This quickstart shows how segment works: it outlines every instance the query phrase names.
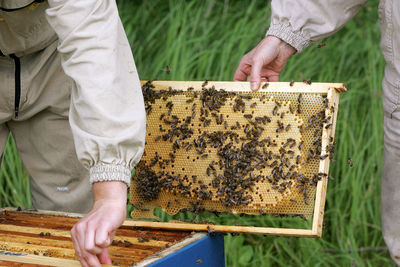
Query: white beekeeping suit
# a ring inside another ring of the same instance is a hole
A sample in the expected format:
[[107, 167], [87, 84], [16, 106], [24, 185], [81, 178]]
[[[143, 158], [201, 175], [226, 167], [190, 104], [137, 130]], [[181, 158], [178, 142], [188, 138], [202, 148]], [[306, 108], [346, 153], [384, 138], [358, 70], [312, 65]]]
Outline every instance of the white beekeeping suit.
[[52, 0], [46, 1], [0, 0], [0, 92], [0, 155], [3, 151], [9, 132], [14, 136], [20, 155], [31, 176], [31, 188], [33, 207], [44, 209], [85, 212], [90, 209], [92, 201], [90, 182], [117, 180], [122, 181], [129, 185], [132, 168], [138, 163], [143, 152], [145, 133], [145, 115], [143, 99], [138, 76], [129, 44], [119, 17], [115, 1], [62, 1]]
[[[310, 44], [327, 37], [337, 31], [361, 9], [366, 0], [273, 0], [271, 4], [272, 9], [271, 22], [267, 35], [256, 47], [243, 57], [235, 74], [235, 80], [243, 80], [247, 78], [251, 83], [253, 89], [257, 89], [261, 79], [277, 80], [289, 57], [295, 52], [299, 53]], [[386, 62], [384, 78], [382, 82], [384, 118], [384, 162], [381, 189], [382, 219], [382, 230], [384, 238], [394, 261], [400, 266], [400, 175], [400, 29], [400, 1], [386, 0], [381, 0], [379, 6], [381, 37], [381, 48]]]

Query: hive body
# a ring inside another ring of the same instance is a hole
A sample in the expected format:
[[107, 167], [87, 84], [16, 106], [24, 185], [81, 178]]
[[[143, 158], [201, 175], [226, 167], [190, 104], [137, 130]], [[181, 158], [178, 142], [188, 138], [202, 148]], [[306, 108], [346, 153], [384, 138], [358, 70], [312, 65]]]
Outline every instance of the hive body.
[[[70, 231], [73, 226], [80, 218], [75, 214], [50, 212], [48, 211], [39, 212], [35, 211], [16, 211], [16, 209], [5, 208], [0, 211], [0, 266], [81, 266], [79, 262], [76, 258], [70, 234]], [[192, 234], [189, 232], [145, 229], [143, 228], [133, 228], [129, 226], [122, 226], [117, 231], [112, 244], [108, 249], [114, 266], [133, 266], [133, 264], [139, 264], [146, 260], [149, 262], [149, 258], [161, 258], [160, 254], [168, 252], [185, 240], [192, 239]]]

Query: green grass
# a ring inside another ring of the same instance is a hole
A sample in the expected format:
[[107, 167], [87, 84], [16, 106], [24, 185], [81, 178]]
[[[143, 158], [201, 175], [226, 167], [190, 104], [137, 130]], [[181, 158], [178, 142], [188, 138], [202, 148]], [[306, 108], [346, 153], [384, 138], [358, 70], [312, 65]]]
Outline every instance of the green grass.
[[1, 163], [0, 172], [0, 207], [6, 207], [13, 206], [17, 207], [30, 208], [31, 204], [30, 196], [29, 191], [29, 183], [28, 176], [24, 168], [21, 160], [19, 156], [17, 151], [16, 146], [13, 140], [10, 136], [6, 147], [3, 154], [3, 159]]
[[[301, 81], [306, 78], [322, 82], [345, 82], [349, 91], [341, 96], [339, 118], [336, 133], [336, 148], [335, 161], [331, 166], [330, 174], [336, 179], [329, 182], [323, 235], [322, 239], [279, 237], [268, 237], [253, 235], [227, 236], [225, 240], [227, 266], [391, 266], [392, 264], [381, 234], [380, 213], [380, 177], [382, 169], [383, 147], [383, 113], [381, 103], [381, 83], [384, 67], [384, 61], [379, 48], [379, 24], [377, 12], [377, 0], [369, 2], [358, 15], [341, 30], [325, 41], [327, 45], [319, 50], [314, 44], [302, 53], [291, 58], [281, 76], [282, 81], [296, 80]], [[127, 1], [119, 1], [120, 12], [133, 52], [138, 70], [141, 79], [190, 80], [231, 80], [241, 57], [263, 38], [268, 27], [270, 11], [265, 1], [165, 1], [160, 0], [146, 1]], [[0, 196], [0, 205], [29, 206], [26, 178], [22, 179], [23, 173], [19, 159], [15, 155], [15, 148], [8, 146], [0, 174], [1, 189]], [[350, 168], [347, 162], [351, 157], [355, 165]], [[171, 68], [171, 74], [165, 71], [166, 64]]]

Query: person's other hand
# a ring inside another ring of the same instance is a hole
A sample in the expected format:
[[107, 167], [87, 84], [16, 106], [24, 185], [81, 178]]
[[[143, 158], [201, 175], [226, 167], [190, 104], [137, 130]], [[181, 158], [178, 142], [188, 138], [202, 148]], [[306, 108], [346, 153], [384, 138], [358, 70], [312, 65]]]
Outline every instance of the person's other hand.
[[115, 232], [122, 224], [126, 217], [127, 186], [122, 182], [114, 181], [108, 182], [98, 182], [93, 184], [94, 203], [91, 211], [76, 224], [74, 226], [71, 231], [71, 235], [77, 257], [81, 263], [83, 267], [97, 267], [103, 264], [112, 264], [107, 248], [111, 245]]
[[251, 84], [251, 90], [258, 90], [261, 81], [269, 81], [274, 82], [279, 80], [279, 75], [290, 56], [296, 52], [294, 48], [280, 39], [274, 36], [267, 36], [254, 48], [249, 52], [243, 56], [237, 69], [234, 76], [234, 81], [245, 81], [247, 79]]

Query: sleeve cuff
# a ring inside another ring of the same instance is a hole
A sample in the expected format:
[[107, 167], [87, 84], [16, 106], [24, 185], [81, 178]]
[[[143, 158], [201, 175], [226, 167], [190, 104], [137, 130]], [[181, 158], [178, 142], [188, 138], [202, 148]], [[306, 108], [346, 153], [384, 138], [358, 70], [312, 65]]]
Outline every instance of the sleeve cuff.
[[279, 38], [294, 47], [297, 51], [297, 53], [299, 53], [305, 48], [311, 44], [311, 41], [307, 39], [302, 35], [299, 33], [294, 33], [289, 25], [275, 24], [271, 24], [269, 30], [268, 30], [266, 35], [271, 35]]
[[92, 184], [96, 182], [111, 181], [119, 181], [124, 182], [129, 188], [131, 177], [131, 173], [130, 169], [122, 165], [112, 164], [99, 164], [90, 168], [90, 183]]

